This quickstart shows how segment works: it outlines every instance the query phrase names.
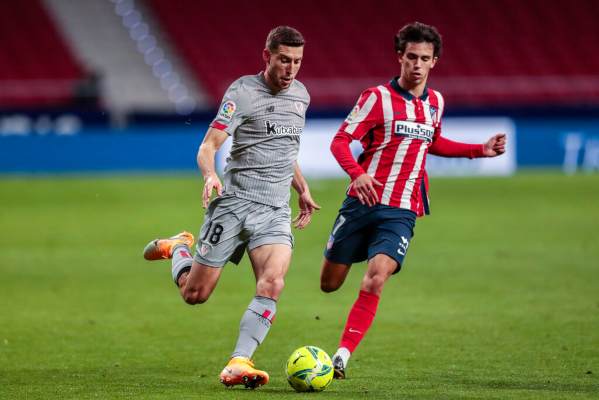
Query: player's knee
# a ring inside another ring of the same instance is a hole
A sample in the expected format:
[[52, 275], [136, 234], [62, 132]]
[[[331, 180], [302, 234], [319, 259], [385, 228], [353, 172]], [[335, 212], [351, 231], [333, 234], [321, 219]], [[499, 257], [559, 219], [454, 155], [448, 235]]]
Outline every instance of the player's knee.
[[382, 293], [383, 288], [386, 281], [386, 276], [380, 274], [376, 274], [371, 276], [366, 276], [363, 281], [361, 286], [361, 290], [378, 295]]
[[328, 293], [336, 291], [341, 286], [341, 282], [335, 282], [328, 280], [321, 280], [321, 282], [320, 286], [322, 291], [326, 293]]
[[277, 298], [282, 291], [285, 285], [284, 279], [280, 277], [268, 277], [260, 279], [257, 283], [257, 294], [266, 297], [273, 298]]
[[320, 284], [322, 292], [329, 293], [337, 290], [343, 285], [351, 264], [346, 264], [334, 263], [325, 258], [321, 271]]
[[205, 303], [208, 299], [210, 294], [200, 290], [188, 290], [190, 291], [185, 291], [182, 295], [183, 299], [187, 304], [192, 305], [200, 304]]

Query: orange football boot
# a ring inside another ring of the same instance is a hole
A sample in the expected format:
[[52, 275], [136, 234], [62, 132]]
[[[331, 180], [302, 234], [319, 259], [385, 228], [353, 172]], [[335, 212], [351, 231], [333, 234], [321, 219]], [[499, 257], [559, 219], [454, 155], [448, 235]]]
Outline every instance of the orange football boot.
[[185, 245], [190, 248], [194, 242], [194, 236], [190, 233], [185, 231], [171, 237], [164, 239], [156, 239], [147, 244], [144, 250], [143, 255], [146, 260], [153, 260], [168, 259], [172, 258], [172, 250], [178, 245]]
[[266, 384], [269, 382], [269, 376], [267, 372], [255, 369], [252, 361], [244, 357], [233, 357], [220, 374], [220, 380], [225, 386], [229, 387], [242, 384], [247, 388], [253, 389]]

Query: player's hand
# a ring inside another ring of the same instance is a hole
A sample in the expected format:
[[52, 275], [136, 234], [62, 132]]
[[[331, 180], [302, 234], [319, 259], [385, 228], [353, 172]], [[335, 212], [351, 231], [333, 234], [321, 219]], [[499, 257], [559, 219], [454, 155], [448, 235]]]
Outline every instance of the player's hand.
[[375, 187], [376, 186], [382, 187], [384, 185], [380, 182], [366, 173], [364, 173], [356, 178], [351, 185], [356, 192], [358, 197], [358, 200], [364, 205], [372, 206], [380, 202]]
[[506, 140], [506, 135], [503, 133], [499, 133], [489, 139], [484, 145], [483, 154], [487, 157], [494, 157], [502, 154], [505, 152]]
[[312, 215], [316, 210], [320, 210], [321, 208], [311, 197], [310, 191], [307, 188], [298, 198], [300, 212], [293, 220], [294, 227], [298, 229], [303, 229], [310, 223]]
[[203, 208], [207, 208], [213, 190], [216, 189], [217, 193], [217, 197], [222, 195], [222, 185], [220, 180], [216, 174], [206, 176], [205, 178], [203, 190]]

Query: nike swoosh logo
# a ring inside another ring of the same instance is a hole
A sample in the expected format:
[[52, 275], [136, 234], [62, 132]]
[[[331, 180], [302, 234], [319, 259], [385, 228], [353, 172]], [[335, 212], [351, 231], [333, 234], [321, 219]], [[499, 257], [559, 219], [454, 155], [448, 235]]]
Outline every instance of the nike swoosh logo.
[[362, 332], [358, 330], [351, 328], [350, 327], [348, 331], [351, 333], [356, 333], [361, 334]]

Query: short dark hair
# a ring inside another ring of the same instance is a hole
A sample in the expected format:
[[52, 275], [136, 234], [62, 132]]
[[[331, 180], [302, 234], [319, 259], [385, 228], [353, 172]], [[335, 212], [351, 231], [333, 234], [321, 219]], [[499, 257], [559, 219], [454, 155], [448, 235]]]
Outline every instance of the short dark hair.
[[277, 26], [269, 32], [266, 41], [266, 48], [271, 52], [277, 51], [279, 46], [282, 45], [293, 47], [300, 47], [304, 45], [305, 41], [301, 33], [297, 30], [291, 27], [287, 26]]
[[395, 48], [396, 52], [404, 52], [408, 42], [417, 43], [427, 42], [428, 43], [432, 43], [434, 47], [434, 57], [439, 58], [442, 52], [442, 37], [434, 26], [427, 25], [419, 22], [413, 22], [402, 27], [395, 36]]

